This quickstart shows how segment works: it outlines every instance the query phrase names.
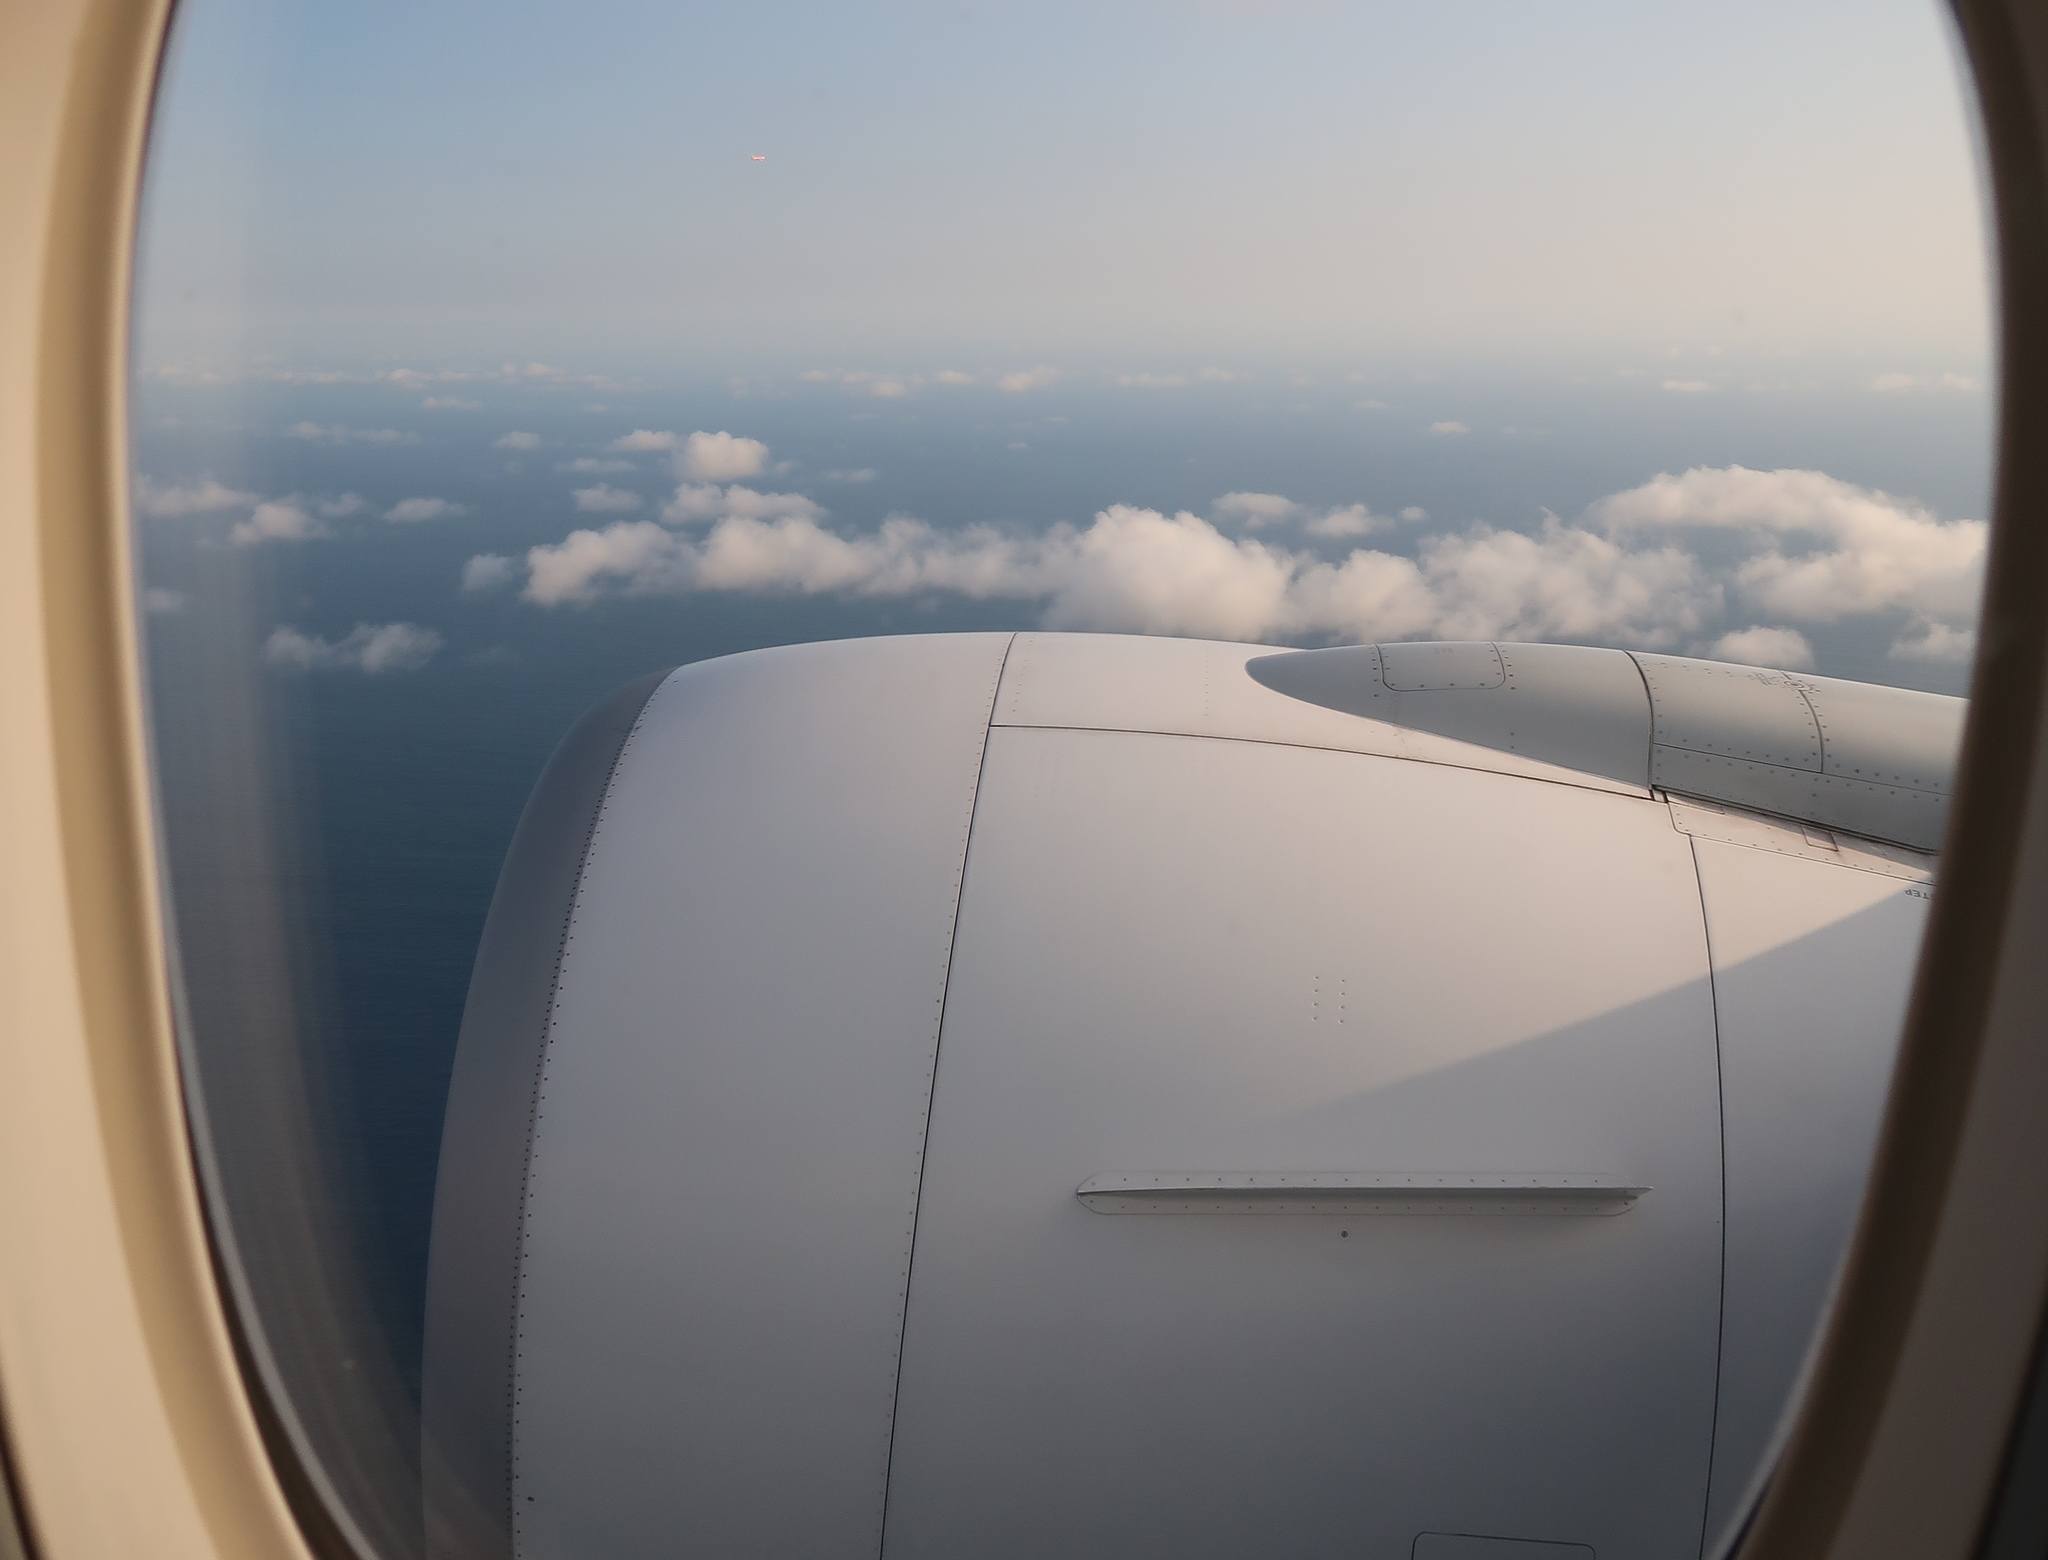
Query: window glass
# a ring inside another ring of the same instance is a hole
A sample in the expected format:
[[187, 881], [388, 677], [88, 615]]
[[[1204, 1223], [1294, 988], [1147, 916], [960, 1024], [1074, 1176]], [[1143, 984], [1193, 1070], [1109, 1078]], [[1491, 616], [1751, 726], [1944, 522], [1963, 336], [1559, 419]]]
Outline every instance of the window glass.
[[[1633, 1412], [1602, 1373], [1564, 1417], [1470, 1361], [1504, 1253], [1590, 1201], [1612, 1283], [1696, 1298], [1704, 1365], [1679, 1348], [1651, 1488], [1708, 1544], [1742, 1508], [1850, 1218], [1933, 872], [1983, 567], [1994, 371], [1979, 187], [1947, 19], [1927, 0], [1785, 5], [1178, 3], [332, 6], [184, 0], [155, 116], [138, 262], [131, 495], [185, 1063], [216, 1235], [278, 1439], [332, 1523], [375, 1554], [631, 1551], [657, 1533], [958, 1550], [984, 1520], [1027, 1548], [1142, 1549], [1110, 1487], [1073, 1472], [1072, 1529], [1026, 1507], [1092, 1423], [1214, 1449], [1158, 1353], [1064, 1377], [1031, 1351], [1100, 1305], [1186, 1323], [1190, 1351], [1229, 1346], [1200, 1250], [1140, 1263], [1128, 1187], [1057, 1205], [1100, 1274], [1003, 1200], [1035, 1174], [1191, 1176], [1145, 1204], [1266, 1209], [1280, 1289], [1237, 1296], [1243, 1316], [1322, 1339], [1378, 1294], [1442, 1378], [1376, 1377], [1406, 1422], [1442, 1406], [1408, 1482], [1454, 1462], [1467, 1390], [1499, 1380], [1499, 1448]], [[1568, 1544], [1661, 1532], [1648, 1495], [1611, 1520], [1480, 1456], [1437, 1517], [1316, 1517], [1363, 1552], [1463, 1554], [1444, 1530]], [[773, 645], [984, 633], [1152, 636], [1288, 649], [1464, 642], [1315, 663], [1020, 637], [791, 673], [697, 665]], [[710, 1172], [687, 1149], [744, 1120], [723, 1159], [754, 1232], [829, 1227], [851, 1253], [870, 1199], [887, 1252], [781, 1267], [686, 1194]], [[1127, 1468], [1128, 1489], [1218, 1544], [1306, 1475], [1259, 1463], [1234, 1501], [1168, 1455]], [[533, 1025], [532, 1081], [489, 1107], [519, 1150], [499, 1166], [452, 1102], [501, 1011]], [[458, 1247], [471, 1195], [512, 1214], [499, 1311], [434, 1314], [429, 1269], [485, 1265]], [[507, 1327], [501, 1419], [472, 1425], [478, 1385], [436, 1426], [434, 1340]], [[699, 1061], [773, 1010], [763, 1089], [603, 1049], [642, 1017]], [[855, 1047], [896, 1000], [935, 1019], [924, 1063], [883, 1052], [806, 1104], [829, 1043]], [[809, 1535], [751, 1497], [750, 1434], [825, 1468]], [[1417, 1175], [1483, 1255], [1464, 1268], [1439, 1211], [1403, 1223], [1399, 1262], [1443, 1287], [1382, 1292], [1390, 1175]], [[1621, 1121], [1682, 1094], [1703, 1156], [1642, 1187]], [[1296, 1361], [1255, 1352], [1217, 1397], [1236, 1423], [1280, 1424]], [[566, 974], [650, 924], [693, 929], [626, 959], [602, 1022]], [[863, 1088], [886, 1082], [908, 1191], [864, 1178]], [[1370, 1093], [1400, 1089], [1422, 1137], [1317, 1136]], [[1337, 1175], [1346, 1280], [1284, 1244], [1330, 1233], [1302, 1175]], [[1252, 743], [1306, 765], [1348, 753], [1367, 833], [1301, 768], [1264, 769]], [[546, 976], [515, 1002], [489, 957], [522, 906], [560, 930], [499, 960]], [[1755, 1224], [1740, 1166], [1803, 1187], [1790, 1223]], [[1335, 1046], [1383, 1061], [1275, 1093], [1272, 1072]], [[833, 1295], [854, 1333], [777, 1334], [805, 1288]], [[822, 1406], [780, 1376], [810, 1347], [853, 1370]], [[607, 1364], [596, 1338], [635, 1348], [640, 1304], [672, 1319], [674, 1347]], [[744, 1312], [757, 1356], [696, 1357], [685, 1341]], [[585, 712], [675, 666], [675, 680], [561, 746]], [[1598, 1091], [1645, 1054], [1600, 1015], [1664, 1036], [1660, 1071]], [[714, 1295], [648, 1249], [697, 1250], [732, 1286]], [[840, 1003], [775, 1009], [842, 958]], [[1013, 1111], [1064, 1159], [1004, 1158]], [[598, 1216], [623, 1198], [646, 1214], [631, 1241]], [[914, 912], [923, 963], [890, 963]], [[1559, 661], [1525, 645], [1638, 653]], [[1476, 1174], [1534, 1177], [1479, 1200]]]

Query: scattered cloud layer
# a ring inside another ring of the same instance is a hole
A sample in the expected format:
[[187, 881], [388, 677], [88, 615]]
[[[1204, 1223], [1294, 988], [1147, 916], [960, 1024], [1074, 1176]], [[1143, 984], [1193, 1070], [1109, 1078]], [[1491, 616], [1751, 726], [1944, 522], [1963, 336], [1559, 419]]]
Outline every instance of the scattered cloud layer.
[[1036, 367], [1008, 372], [996, 377], [996, 388], [1004, 393], [1019, 394], [1046, 389], [1058, 381], [1061, 375], [1057, 368], [1042, 365]]
[[1295, 524], [1307, 536], [1328, 540], [1355, 539], [1385, 528], [1389, 523], [1359, 503], [1318, 510], [1276, 493], [1237, 491], [1218, 496], [1209, 507], [1211, 521], [1251, 532]]
[[826, 470], [822, 474], [823, 478], [829, 481], [850, 484], [864, 484], [874, 481], [880, 473], [874, 468], [868, 467], [861, 468], [842, 468]]
[[634, 511], [643, 507], [644, 501], [639, 494], [602, 483], [576, 490], [573, 494], [576, 510], [585, 513], [617, 513]]
[[240, 548], [270, 542], [309, 540], [329, 534], [322, 521], [345, 519], [364, 511], [368, 504], [356, 493], [313, 495], [292, 494], [266, 500], [257, 493], [231, 488], [209, 477], [183, 483], [158, 481], [141, 474], [134, 485], [134, 504], [138, 514], [149, 519], [183, 518], [246, 511], [226, 532], [229, 543]]
[[465, 506], [443, 498], [422, 496], [402, 499], [386, 511], [385, 518], [389, 522], [403, 524], [420, 523], [461, 516], [467, 512]]
[[1062, 526], [1028, 537], [980, 526], [947, 532], [899, 515], [868, 535], [841, 535], [811, 516], [723, 517], [699, 538], [648, 522], [624, 522], [529, 551], [524, 596], [541, 605], [586, 604], [607, 595], [725, 591], [901, 596], [930, 593], [1040, 601], [1047, 626], [1205, 635], [1236, 639], [1401, 637], [1429, 632], [1453, 637], [1600, 638], [1661, 645], [1698, 632], [1720, 605], [1717, 589], [1690, 558], [1668, 548], [1637, 554], [1551, 518], [1538, 536], [1488, 530], [1430, 540], [1416, 559], [1360, 549], [1335, 563], [1306, 551], [1228, 535], [1202, 516], [1113, 504], [1085, 527]]
[[1469, 434], [1472, 430], [1466, 423], [1456, 420], [1440, 420], [1430, 424], [1427, 429], [1430, 434], [1438, 436], [1460, 436]]
[[1737, 466], [1670, 473], [1597, 502], [1587, 515], [1608, 534], [1634, 538], [1653, 533], [1695, 539], [1717, 532], [1734, 538], [1743, 554], [1732, 570], [1732, 585], [1742, 599], [1773, 618], [1820, 624], [1888, 610], [1915, 610], [1941, 621], [1964, 621], [1974, 615], [1981, 585], [1988, 526], [1979, 519], [1942, 520], [1917, 503], [1841, 481], [1818, 471], [1790, 469], [1762, 471]]
[[662, 518], [671, 524], [684, 525], [724, 518], [764, 519], [779, 518], [820, 519], [826, 511], [809, 497], [797, 493], [760, 491], [737, 483], [723, 488], [711, 483], [683, 483], [662, 510]]
[[529, 431], [512, 431], [504, 434], [494, 441], [494, 448], [502, 450], [526, 452], [540, 448], [542, 441], [537, 433]]
[[1922, 376], [1896, 371], [1877, 374], [1870, 382], [1868, 388], [1877, 393], [1896, 394], [1920, 391], [1951, 392], [1974, 392], [1983, 388], [1974, 376], [1948, 370], [1935, 375]]
[[405, 366], [366, 370], [347, 370], [253, 364], [168, 362], [147, 364], [139, 371], [142, 378], [159, 383], [187, 387], [205, 387], [254, 382], [300, 386], [381, 385], [404, 391], [422, 392], [434, 386], [454, 384], [493, 384], [533, 388], [617, 390], [630, 387], [614, 376], [574, 372], [540, 362], [505, 361], [495, 367], [447, 367], [424, 369]]
[[837, 385], [857, 394], [879, 399], [902, 399], [930, 384], [950, 388], [970, 386], [979, 383], [976, 375], [951, 368], [930, 374], [851, 369], [812, 368], [799, 373], [798, 378], [804, 383]]
[[1113, 376], [1112, 383], [1121, 388], [1160, 390], [1184, 389], [1194, 385], [1231, 383], [1238, 377], [1235, 373], [1217, 366], [1207, 366], [1191, 372], [1141, 372]]
[[299, 421], [286, 429], [287, 436], [301, 441], [337, 445], [390, 445], [417, 444], [419, 440], [416, 434], [391, 428], [358, 428], [337, 424], [323, 424], [310, 421]]
[[307, 634], [289, 625], [277, 627], [263, 645], [264, 659], [271, 665], [290, 670], [346, 669], [376, 675], [415, 670], [436, 656], [444, 641], [437, 631], [404, 621], [378, 624], [358, 623], [342, 638], [331, 640]]
[[134, 508], [144, 518], [181, 518], [254, 506], [260, 495], [231, 488], [209, 477], [182, 484], [160, 484], [144, 475], [136, 480], [134, 491]]
[[[539, 606], [588, 605], [607, 596], [726, 592], [893, 597], [942, 594], [1035, 603], [1046, 626], [1281, 640], [1425, 637], [1560, 640], [1683, 649], [1756, 664], [1810, 667], [1813, 646], [1802, 628], [1855, 616], [1908, 622], [1891, 653], [1904, 660], [1956, 660], [1968, 655], [1985, 538], [1982, 521], [1941, 519], [1917, 504], [1811, 471], [1724, 467], [1665, 474], [1596, 502], [1574, 521], [1544, 512], [1528, 530], [1482, 526], [1416, 535], [1401, 554], [1362, 546], [1333, 554], [1326, 545], [1396, 529], [1366, 505], [1314, 506], [1272, 492], [1224, 493], [1200, 514], [1113, 503], [1085, 523], [1030, 533], [986, 525], [946, 528], [897, 514], [872, 531], [841, 531], [807, 495], [684, 482], [656, 521], [624, 520], [530, 549], [521, 560], [489, 554], [471, 561], [466, 589], [511, 588]], [[1412, 506], [1399, 514], [1404, 528], [1422, 527], [1429, 516]]]
[[235, 524], [227, 534], [231, 546], [246, 547], [275, 542], [294, 542], [310, 540], [326, 535], [326, 531], [298, 501], [286, 499], [257, 503], [247, 518]]
[[669, 452], [676, 448], [679, 441], [678, 435], [670, 431], [639, 429], [614, 439], [608, 448], [614, 451], [629, 453]]

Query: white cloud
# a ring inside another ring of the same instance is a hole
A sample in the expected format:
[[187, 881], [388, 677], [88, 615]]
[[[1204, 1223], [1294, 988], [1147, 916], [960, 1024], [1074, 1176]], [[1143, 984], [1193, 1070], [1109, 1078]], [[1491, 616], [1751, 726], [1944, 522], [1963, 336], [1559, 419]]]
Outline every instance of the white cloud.
[[1456, 420], [1440, 420], [1429, 425], [1427, 430], [1430, 434], [1440, 436], [1457, 436], [1469, 434], [1472, 430], [1464, 422]]
[[[901, 399], [926, 382], [924, 375], [882, 373], [869, 370], [838, 370], [810, 369], [797, 376], [806, 383], [840, 384], [875, 398]], [[973, 384], [973, 376], [946, 370], [933, 377], [937, 383], [948, 385]]]
[[1362, 503], [1332, 509], [1312, 517], [1303, 526], [1308, 535], [1325, 539], [1349, 539], [1362, 537], [1382, 528], [1383, 522]]
[[456, 397], [426, 396], [420, 403], [423, 409], [436, 410], [481, 410], [481, 402]]
[[530, 451], [538, 449], [543, 441], [538, 434], [530, 431], [512, 431], [504, 434], [494, 441], [493, 448], [511, 451]]
[[810, 498], [796, 493], [762, 492], [738, 484], [722, 489], [715, 484], [680, 484], [670, 502], [663, 508], [662, 519], [678, 525], [730, 517], [761, 519], [784, 517], [820, 518], [825, 511]]
[[1427, 511], [1419, 506], [1408, 506], [1400, 510], [1398, 518], [1405, 523], [1418, 523], [1425, 522], [1428, 518]]
[[1289, 593], [1297, 567], [1290, 555], [1255, 541], [1234, 541], [1197, 516], [1183, 512], [1170, 517], [1155, 510], [1117, 504], [1099, 513], [1086, 531], [1052, 536], [1042, 566], [1050, 576], [1045, 621], [1054, 628], [1127, 628], [1149, 633], [1189, 633], [1255, 640], [1289, 616]]
[[775, 590], [814, 594], [836, 591], [892, 596], [945, 590], [974, 597], [1006, 593], [1018, 575], [1019, 559], [1015, 545], [985, 527], [941, 535], [920, 520], [892, 516], [872, 535], [848, 538], [829, 531], [806, 517], [766, 521], [734, 517], [718, 524], [688, 561], [694, 588], [709, 590]]
[[1022, 536], [980, 526], [948, 531], [899, 515], [868, 535], [841, 535], [808, 516], [724, 517], [700, 541], [646, 522], [623, 522], [529, 551], [526, 599], [545, 605], [591, 602], [606, 594], [678, 594], [712, 590], [891, 596], [930, 593], [1037, 600], [1047, 626], [1211, 635], [1229, 638], [1398, 636], [1426, 632], [1458, 637], [1603, 638], [1663, 646], [1695, 633], [1719, 605], [1718, 591], [1690, 557], [1667, 548], [1629, 554], [1612, 541], [1549, 519], [1538, 537], [1495, 531], [1429, 541], [1419, 561], [1361, 548], [1336, 563], [1258, 541], [1232, 538], [1199, 516], [1113, 504], [1087, 525]]
[[579, 474], [602, 475], [633, 472], [639, 469], [634, 462], [622, 459], [610, 459], [586, 456], [576, 458], [561, 464], [558, 469]]
[[1060, 371], [1052, 366], [1041, 366], [1002, 374], [996, 381], [997, 389], [1007, 393], [1025, 393], [1048, 388], [1060, 378]]
[[[1662, 648], [1707, 644], [1714, 655], [1794, 668], [1813, 664], [1812, 646], [1794, 624], [1907, 611], [1916, 617], [1892, 653], [1921, 660], [1965, 655], [1984, 541], [1981, 521], [1942, 521], [1918, 506], [1811, 471], [1756, 472], [1734, 466], [1663, 475], [1595, 503], [1577, 523], [1546, 513], [1533, 531], [1481, 527], [1413, 537], [1413, 557], [1361, 546], [1336, 557], [1233, 530], [1290, 528], [1304, 538], [1353, 540], [1392, 524], [1362, 504], [1317, 510], [1277, 494], [1242, 490], [1220, 496], [1207, 517], [1117, 503], [1086, 524], [1030, 533], [984, 526], [945, 529], [897, 515], [872, 532], [839, 531], [805, 495], [684, 483], [662, 513], [668, 527], [637, 520], [579, 532], [525, 555], [524, 596], [539, 604], [588, 603], [607, 595], [742, 591], [889, 596], [938, 593], [1035, 601], [1046, 625], [1262, 639], [1433, 637], [1562, 640]], [[509, 560], [479, 561], [490, 584], [507, 579]], [[1428, 516], [1411, 505], [1402, 519], [1419, 526]]]
[[576, 510], [587, 513], [616, 513], [637, 510], [643, 507], [643, 498], [636, 493], [600, 483], [593, 486], [576, 489], [573, 494]]
[[348, 518], [363, 511], [367, 506], [366, 501], [361, 495], [350, 492], [316, 499], [314, 503], [315, 510], [321, 517], [331, 519]]
[[1724, 633], [1706, 647], [1704, 654], [1710, 659], [1771, 668], [1794, 670], [1810, 669], [1814, 664], [1813, 648], [1804, 634], [1787, 627], [1753, 626]]
[[880, 473], [874, 468], [864, 467], [862, 468], [843, 468], [827, 470], [822, 473], [824, 480], [850, 484], [864, 484], [874, 481]]
[[680, 436], [670, 431], [640, 429], [635, 430], [612, 441], [608, 448], [615, 451], [633, 453], [673, 451], [678, 445]]
[[1974, 653], [1977, 638], [1975, 628], [1949, 624], [1922, 617], [1916, 620], [1894, 641], [1888, 652], [1892, 658], [1908, 661], [1955, 664], [1967, 661]]
[[1301, 508], [1295, 502], [1279, 494], [1250, 491], [1237, 491], [1220, 495], [1210, 506], [1214, 514], [1222, 520], [1242, 524], [1248, 529], [1257, 529], [1281, 523], [1293, 517]]
[[275, 500], [257, 504], [247, 519], [230, 528], [228, 540], [234, 546], [251, 546], [274, 541], [302, 541], [324, 536], [325, 531], [302, 506], [292, 500]]
[[1353, 504], [1316, 512], [1280, 494], [1241, 491], [1223, 494], [1210, 505], [1212, 521], [1253, 531], [1297, 523], [1305, 534], [1320, 539], [1356, 539], [1382, 528], [1385, 523], [1364, 504]]
[[1869, 390], [1882, 393], [1899, 393], [1923, 390], [1941, 392], [1974, 392], [1981, 388], [1979, 381], [1973, 376], [1954, 371], [1946, 371], [1924, 379], [1909, 373], [1893, 371], [1879, 374], [1870, 381]]
[[1487, 528], [1422, 539], [1419, 562], [1438, 603], [1431, 629], [1434, 637], [1586, 640], [1660, 647], [1697, 633], [1722, 610], [1722, 588], [1693, 556], [1672, 547], [1633, 551], [1546, 514], [1536, 535]]
[[1759, 471], [1737, 466], [1665, 474], [1594, 504], [1587, 517], [1610, 534], [1625, 536], [1646, 531], [1736, 532], [1747, 554], [1733, 570], [1737, 593], [1766, 615], [1796, 621], [1826, 623], [1851, 615], [1904, 608], [1953, 622], [1974, 616], [1980, 589], [1988, 528], [1980, 519], [1941, 520], [1920, 505], [1809, 470]]
[[460, 516], [467, 512], [463, 505], [439, 497], [411, 497], [399, 501], [386, 512], [385, 520], [395, 523], [419, 523]]
[[1113, 376], [1112, 382], [1119, 387], [1142, 389], [1178, 389], [1197, 384], [1213, 384], [1233, 382], [1237, 377], [1232, 371], [1209, 365], [1191, 373], [1173, 372], [1162, 373], [1143, 372]]
[[594, 601], [608, 583], [618, 582], [633, 594], [687, 588], [687, 575], [677, 572], [678, 559], [687, 555], [686, 545], [672, 532], [651, 521], [617, 522], [601, 531], [575, 530], [560, 543], [532, 548], [527, 555], [527, 583], [522, 593], [526, 599], [543, 606]]
[[1382, 411], [1388, 409], [1389, 403], [1384, 400], [1375, 398], [1358, 399], [1352, 403], [1355, 409], [1369, 411]]
[[333, 668], [358, 670], [373, 675], [416, 669], [431, 660], [443, 643], [440, 633], [411, 623], [396, 622], [380, 624], [358, 623], [343, 639], [330, 640], [308, 635], [293, 627], [281, 626], [272, 632], [263, 648], [264, 659], [273, 665], [294, 670]]
[[142, 604], [145, 611], [153, 615], [167, 615], [183, 612], [188, 600], [182, 592], [162, 587], [149, 587], [142, 592]]
[[1714, 392], [1715, 387], [1711, 382], [1699, 379], [1679, 378], [1666, 378], [1661, 381], [1661, 388], [1666, 392], [1684, 394], [1701, 394]]
[[518, 574], [518, 566], [515, 560], [503, 555], [484, 554], [471, 557], [465, 564], [461, 576], [461, 589], [469, 593], [480, 593], [499, 589], [514, 583]]
[[767, 468], [770, 450], [762, 441], [723, 432], [696, 431], [688, 436], [677, 458], [677, 475], [698, 482], [728, 482], [757, 475]]
[[976, 383], [975, 375], [961, 371], [948, 369], [940, 371], [934, 375], [935, 382], [950, 387], [968, 386]]
[[180, 518], [255, 505], [260, 495], [230, 488], [209, 477], [187, 484], [160, 484], [142, 475], [135, 483], [134, 502], [137, 513], [148, 518]]
[[486, 382], [495, 380], [553, 388], [623, 389], [621, 382], [603, 375], [573, 373], [545, 363], [506, 361], [496, 369], [443, 368], [430, 370], [402, 367], [363, 371], [244, 365], [226, 367], [176, 364], [144, 366], [142, 376], [183, 385], [216, 385], [247, 381], [299, 385], [379, 384], [402, 390], [420, 391], [437, 384]]
[[[487, 373], [472, 370], [442, 369], [421, 371], [408, 366], [380, 371], [368, 377], [399, 388], [416, 389], [432, 384], [470, 382], [490, 377]], [[297, 377], [302, 381], [309, 377], [314, 377], [319, 382], [332, 382], [328, 376], [306, 376], [302, 371]]]
[[419, 442], [416, 435], [389, 428], [371, 429], [354, 428], [336, 424], [321, 424], [309, 421], [301, 421], [290, 426], [286, 431], [288, 436], [302, 441], [342, 445], [349, 444], [384, 445], [414, 444]]
[[188, 386], [208, 386], [227, 382], [230, 375], [224, 371], [205, 366], [176, 363], [147, 364], [140, 372], [142, 377], [167, 383]]

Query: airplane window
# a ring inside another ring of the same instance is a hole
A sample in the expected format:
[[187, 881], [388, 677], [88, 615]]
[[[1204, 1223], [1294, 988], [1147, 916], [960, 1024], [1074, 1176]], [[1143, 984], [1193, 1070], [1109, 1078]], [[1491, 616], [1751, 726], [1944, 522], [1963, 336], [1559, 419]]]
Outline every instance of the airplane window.
[[136, 286], [131, 498], [181, 1033], [198, 1162], [251, 1376], [309, 1522], [357, 1555], [1272, 1553], [1459, 1558], [1716, 1553], [1763, 1471], [1856, 1210], [1942, 840], [1983, 568], [1994, 384], [1980, 192], [1948, 21], [1932, 1], [1425, 7], [1290, 0], [430, 7], [183, 0], [154, 122]]

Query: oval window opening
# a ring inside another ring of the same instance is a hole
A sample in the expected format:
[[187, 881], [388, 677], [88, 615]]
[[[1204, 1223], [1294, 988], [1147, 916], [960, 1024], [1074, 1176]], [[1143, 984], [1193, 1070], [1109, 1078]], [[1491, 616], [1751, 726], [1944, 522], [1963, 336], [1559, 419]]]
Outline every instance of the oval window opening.
[[356, 8], [185, 0], [155, 117], [136, 287], [131, 496], [182, 1048], [212, 1228], [276, 1451], [335, 1536], [362, 1555], [1291, 1553], [1482, 1560], [1718, 1551], [1764, 1472], [1860, 1198], [1945, 825], [1983, 571], [1992, 402], [1983, 223], [1947, 21], [1934, 5], [1515, 8], [1440, 16], [1377, 5]]

